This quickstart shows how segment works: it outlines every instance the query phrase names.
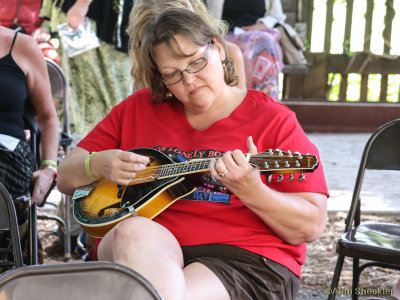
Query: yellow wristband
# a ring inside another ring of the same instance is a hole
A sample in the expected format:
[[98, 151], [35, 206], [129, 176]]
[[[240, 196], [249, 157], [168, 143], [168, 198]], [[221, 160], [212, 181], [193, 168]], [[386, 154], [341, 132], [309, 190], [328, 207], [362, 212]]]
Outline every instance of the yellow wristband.
[[40, 165], [40, 168], [45, 168], [43, 167], [51, 166], [55, 168], [56, 170], [57, 168], [57, 163], [53, 160], [43, 160]]
[[90, 179], [94, 181], [99, 180], [93, 176], [90, 170], [90, 160], [93, 154], [97, 153], [95, 152], [90, 152], [87, 156], [85, 160], [85, 170], [87, 175]]

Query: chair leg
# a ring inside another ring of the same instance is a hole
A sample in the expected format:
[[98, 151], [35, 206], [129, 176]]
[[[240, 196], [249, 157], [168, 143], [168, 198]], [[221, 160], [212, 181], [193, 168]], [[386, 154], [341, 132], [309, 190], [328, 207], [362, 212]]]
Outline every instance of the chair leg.
[[330, 292], [328, 296], [328, 300], [334, 300], [336, 296], [336, 293], [338, 285], [340, 278], [341, 273], [344, 261], [344, 256], [340, 255], [339, 254], [337, 261], [333, 277], [331, 284]]
[[66, 260], [71, 259], [71, 230], [70, 225], [71, 215], [71, 211], [72, 197], [68, 195], [65, 195], [65, 223], [64, 248], [64, 257]]
[[357, 258], [353, 258], [353, 273], [352, 292], [352, 300], [358, 300], [358, 293], [356, 293], [356, 289], [358, 288], [359, 282], [360, 271], [359, 268], [359, 259]]
[[37, 265], [38, 263], [38, 243], [37, 238], [38, 240], [37, 227], [37, 217], [36, 204], [32, 204], [29, 209], [29, 264], [32, 265]]

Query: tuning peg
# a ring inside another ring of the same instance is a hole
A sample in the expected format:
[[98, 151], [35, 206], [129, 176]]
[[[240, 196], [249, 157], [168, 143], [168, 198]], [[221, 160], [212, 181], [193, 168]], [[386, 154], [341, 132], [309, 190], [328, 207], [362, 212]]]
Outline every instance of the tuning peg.
[[288, 157], [293, 157], [293, 155], [289, 149], [287, 152], [288, 153]]
[[290, 173], [288, 181], [291, 182], [292, 181], [294, 177], [293, 173]]
[[278, 161], [275, 161], [274, 167], [277, 168], [279, 168], [280, 167]]
[[268, 149], [268, 154], [273, 155], [273, 150], [272, 149]]
[[283, 154], [282, 150], [278, 149], [275, 150], [277, 151], [279, 156], [283, 156]]
[[300, 164], [298, 160], [295, 161], [295, 166], [298, 167], [300, 167]]
[[298, 181], [300, 181], [300, 182], [304, 180], [305, 178], [304, 172], [303, 171], [299, 177], [298, 176]]
[[300, 152], [295, 152], [295, 153], [298, 157], [298, 159], [302, 159], [302, 156]]
[[280, 183], [283, 179], [283, 174], [280, 174], [278, 178], [278, 183]]
[[271, 183], [272, 181], [272, 174], [268, 176], [268, 183]]
[[269, 162], [264, 162], [264, 168], [268, 169], [270, 167], [268, 163]]
[[285, 166], [286, 168], [290, 167], [290, 165], [288, 161], [285, 161]]

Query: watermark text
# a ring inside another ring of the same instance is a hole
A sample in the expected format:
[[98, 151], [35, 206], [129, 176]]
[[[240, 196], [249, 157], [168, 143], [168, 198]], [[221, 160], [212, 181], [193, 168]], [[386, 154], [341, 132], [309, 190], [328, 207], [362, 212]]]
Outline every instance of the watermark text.
[[[392, 295], [393, 293], [393, 289], [389, 288], [361, 288], [359, 287], [354, 290], [354, 294], [356, 295], [363, 296], [372, 296], [370, 295], [377, 296], [383, 296]], [[339, 295], [353, 295], [353, 290], [351, 289], [337, 288], [332, 289], [328, 287], [324, 289], [324, 293], [328, 295], [334, 295], [332, 294]]]

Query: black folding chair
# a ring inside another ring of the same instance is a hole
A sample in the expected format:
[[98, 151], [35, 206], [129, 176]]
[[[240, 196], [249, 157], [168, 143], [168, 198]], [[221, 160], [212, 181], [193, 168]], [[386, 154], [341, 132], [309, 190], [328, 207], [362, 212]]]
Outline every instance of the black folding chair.
[[70, 263], [43, 265], [29, 266], [22, 268], [11, 270], [0, 276], [0, 299], [15, 299], [68, 300], [72, 299], [79, 300], [96, 300], [103, 299], [126, 300], [136, 299], [141, 300], [162, 300], [161, 296], [148, 280], [133, 270], [118, 264], [107, 262], [88, 262], [84, 263]]
[[17, 267], [18, 268], [23, 266], [23, 259], [20, 241], [17, 218], [13, 201], [10, 194], [0, 181], [0, 227], [1, 233], [4, 238], [9, 231], [10, 241], [5, 238], [0, 239], [6, 244], [0, 246], [0, 273], [13, 267]]
[[70, 136], [69, 108], [69, 88], [67, 80], [65, 75], [63, 71], [60, 66], [53, 61], [47, 58], [45, 58], [49, 75], [52, 96], [55, 101], [61, 102], [62, 108], [62, 125], [60, 137], [60, 145], [63, 149], [65, 153], [68, 153], [69, 147], [72, 143], [72, 139]]
[[[62, 128], [61, 128], [59, 144], [63, 154], [57, 158], [59, 162], [62, 158], [62, 155], [68, 154], [72, 140], [70, 133], [69, 110], [69, 86], [65, 74], [60, 66], [50, 59], [49, 58], [45, 58], [50, 81], [52, 97], [55, 102], [62, 105]], [[36, 219], [47, 220], [54, 220], [62, 227], [64, 234], [64, 258], [67, 260], [71, 258], [71, 250], [70, 217], [71, 206], [72, 200], [70, 196], [66, 195], [61, 195], [65, 202], [64, 209], [64, 219], [54, 215], [44, 214], [40, 214]], [[32, 219], [36, 217], [34, 215]]]
[[[45, 59], [49, 75], [52, 97], [54, 99], [61, 102], [63, 106], [62, 126], [60, 134], [59, 144], [63, 153], [67, 153], [72, 142], [70, 135], [69, 122], [69, 102], [68, 85], [65, 74], [59, 66], [53, 61], [45, 57]], [[29, 209], [29, 264], [33, 265], [38, 263], [38, 246], [37, 219], [55, 220], [63, 228], [64, 234], [64, 248], [65, 258], [68, 259], [71, 257], [70, 232], [69, 227], [69, 217], [64, 220], [57, 216], [42, 214], [38, 216], [37, 213], [37, 205], [31, 205]], [[39, 149], [40, 137], [40, 131], [35, 119], [35, 113], [29, 101], [27, 103], [24, 115], [25, 128], [30, 131], [30, 138], [29, 140], [32, 152], [35, 159], [35, 169], [39, 168], [41, 160]], [[45, 197], [46, 199], [55, 186], [55, 181]], [[47, 202], [44, 200], [42, 206]], [[62, 156], [57, 159], [61, 160]]]
[[[62, 126], [60, 133], [59, 145], [63, 153], [67, 153], [72, 142], [72, 138], [70, 137], [69, 120], [69, 102], [68, 85], [65, 74], [59, 66], [53, 61], [47, 58], [45, 58], [49, 75], [52, 97], [55, 101], [59, 102], [63, 105]], [[29, 210], [29, 230], [30, 228], [29, 255], [30, 260], [29, 264], [33, 265], [38, 263], [38, 248], [37, 239], [33, 238], [37, 236], [37, 220], [52, 220], [57, 222], [62, 227], [64, 234], [64, 255], [66, 259], [71, 259], [71, 249], [69, 223], [69, 217], [64, 220], [56, 215], [43, 214], [37, 215], [37, 205], [32, 205]], [[40, 132], [37, 123], [35, 122], [34, 113], [31, 109], [26, 109], [24, 117], [26, 126], [29, 130], [31, 134], [30, 143], [31, 141], [31, 148], [35, 157], [36, 164], [36, 168], [39, 168], [41, 159], [39, 151]], [[47, 198], [55, 186], [55, 182], [49, 191], [45, 198]], [[44, 201], [41, 206], [43, 206], [46, 202]], [[58, 160], [63, 159], [60, 156]]]
[[[381, 126], [369, 139], [364, 149], [355, 185], [350, 209], [346, 218], [344, 234], [337, 241], [336, 246], [336, 250], [338, 257], [331, 285], [331, 293], [328, 299], [335, 299], [337, 289], [345, 257], [351, 257], [353, 261], [352, 299], [358, 299], [358, 295], [355, 291], [359, 284], [359, 278], [361, 273], [366, 267], [377, 266], [391, 269], [400, 270], [400, 225], [373, 221], [361, 222], [361, 200], [360, 196], [363, 181], [366, 170], [391, 170], [400, 171], [400, 119], [396, 119]], [[367, 261], [360, 264], [360, 259]], [[399, 186], [393, 185], [394, 190]], [[375, 180], [379, 180], [378, 176]]]

